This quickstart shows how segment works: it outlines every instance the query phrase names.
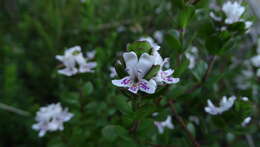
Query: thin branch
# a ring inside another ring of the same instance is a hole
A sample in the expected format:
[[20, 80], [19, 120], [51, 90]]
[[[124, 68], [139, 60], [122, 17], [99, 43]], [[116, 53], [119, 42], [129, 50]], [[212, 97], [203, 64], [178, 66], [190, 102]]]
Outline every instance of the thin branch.
[[193, 145], [195, 147], [200, 147], [200, 145], [196, 140], [192, 134], [191, 134], [187, 128], [185, 123], [182, 118], [182, 117], [177, 114], [175, 107], [172, 100], [169, 100], [168, 103], [170, 107], [173, 114], [177, 121], [180, 125], [182, 128], [186, 133], [189, 139]]
[[0, 104], [0, 109], [15, 113], [23, 116], [29, 116], [30, 114], [30, 113], [25, 111], [11, 106], [1, 103]]
[[216, 56], [213, 56], [210, 61], [209, 64], [209, 65], [207, 69], [207, 70], [204, 75], [201, 82], [197, 84], [196, 84], [190, 89], [189, 89], [183, 93], [191, 94], [192, 93], [199, 88], [201, 88], [203, 85], [207, 80], [208, 79], [211, 72], [213, 68], [214, 64], [216, 60]]
[[197, 4], [197, 3], [201, 1], [199, 0], [190, 0], [189, 3], [191, 3], [193, 5]]

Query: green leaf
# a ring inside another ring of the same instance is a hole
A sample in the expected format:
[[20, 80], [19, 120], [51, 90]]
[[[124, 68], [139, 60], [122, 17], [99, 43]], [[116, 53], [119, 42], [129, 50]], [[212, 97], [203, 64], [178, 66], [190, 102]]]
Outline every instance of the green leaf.
[[84, 96], [86, 96], [90, 95], [93, 91], [93, 86], [91, 82], [88, 82], [84, 84], [83, 87], [83, 92]]
[[183, 29], [185, 29], [191, 20], [194, 14], [195, 10], [193, 6], [186, 6], [181, 12], [178, 18], [179, 18], [180, 27]]
[[175, 73], [173, 74], [176, 75], [178, 77], [188, 69], [189, 64], [189, 60], [185, 57], [181, 59], [181, 65], [179, 65], [176, 69]]
[[219, 51], [222, 47], [222, 40], [218, 37], [219, 36], [215, 34], [211, 36], [209, 36], [206, 40], [206, 44], [205, 44], [207, 49], [209, 52], [209, 53], [214, 55], [218, 54]]
[[132, 109], [127, 101], [127, 98], [123, 96], [117, 96], [114, 101], [115, 101], [116, 108], [121, 112], [127, 114], [131, 113], [132, 111]]
[[200, 60], [195, 67], [193, 71], [192, 69], [192, 73], [197, 80], [200, 81], [201, 81], [208, 67], [207, 63], [202, 60]]
[[160, 65], [153, 65], [149, 72], [146, 74], [144, 78], [148, 80], [149, 80], [157, 75], [157, 74], [160, 69]]
[[243, 22], [238, 22], [231, 24], [228, 26], [228, 30], [235, 32], [240, 32], [241, 33], [245, 32], [245, 23]]
[[152, 48], [150, 44], [146, 41], [137, 41], [135, 42], [127, 45], [127, 47], [128, 51], [132, 51], [136, 53], [138, 57], [139, 55], [139, 57], [144, 53], [148, 53], [148, 54], [150, 53]]
[[102, 129], [102, 134], [105, 139], [109, 141], [113, 141], [119, 137], [125, 136], [127, 134], [127, 130], [124, 128], [120, 126], [116, 125], [110, 125], [106, 126], [106, 127]]
[[151, 116], [152, 113], [155, 112], [156, 108], [154, 105], [147, 105], [143, 106], [143, 107], [138, 109], [136, 113], [135, 111], [135, 120], [141, 120], [147, 117], [147, 116]]
[[165, 39], [166, 43], [169, 47], [170, 48], [171, 48], [179, 52], [180, 54], [182, 51], [182, 47], [179, 37], [180, 37], [180, 33], [178, 31], [174, 30], [172, 31], [168, 34], [166, 34]]
[[152, 135], [157, 133], [156, 127], [154, 125], [154, 120], [152, 119], [145, 119], [141, 121], [140, 120], [138, 131], [137, 130], [138, 136], [139, 136], [145, 139], [145, 138], [149, 139]]
[[125, 64], [122, 63], [124, 63], [123, 60], [124, 59], [120, 59], [116, 61], [118, 62], [115, 63], [115, 68], [117, 73], [119, 77], [119, 78], [123, 78], [124, 77], [127, 75], [125, 71]]

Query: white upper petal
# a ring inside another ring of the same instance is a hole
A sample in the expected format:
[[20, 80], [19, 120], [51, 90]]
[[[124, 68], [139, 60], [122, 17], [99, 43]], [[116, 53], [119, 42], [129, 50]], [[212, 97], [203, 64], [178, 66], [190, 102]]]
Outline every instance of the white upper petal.
[[126, 66], [126, 69], [129, 75], [133, 77], [135, 75], [136, 71], [136, 67], [138, 62], [138, 58], [135, 52], [126, 52], [128, 53], [124, 53], [123, 56]]
[[154, 59], [153, 56], [150, 55], [146, 53], [143, 53], [140, 58], [137, 66], [138, 77], [141, 78], [143, 78], [148, 71], [150, 70], [154, 63]]

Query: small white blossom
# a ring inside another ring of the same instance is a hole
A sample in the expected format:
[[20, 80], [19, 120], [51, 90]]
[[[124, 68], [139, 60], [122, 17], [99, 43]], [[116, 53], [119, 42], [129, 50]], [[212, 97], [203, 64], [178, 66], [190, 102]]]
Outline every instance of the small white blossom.
[[[241, 18], [243, 14], [245, 11], [245, 7], [240, 4], [241, 3], [234, 1], [236, 2], [227, 1], [229, 2], [224, 3], [221, 9], [223, 9], [222, 10], [226, 16], [224, 21], [225, 21], [226, 24], [231, 24], [239, 22], [244, 22], [245, 24], [245, 28], [248, 29], [253, 25], [253, 22], [251, 21], [247, 21]], [[209, 16], [214, 20], [217, 21], [221, 21], [223, 18], [219, 16], [217, 16], [214, 12], [210, 12]], [[223, 31], [227, 29], [227, 28], [228, 27], [224, 26], [219, 30]], [[250, 30], [247, 31], [247, 32], [248, 33]], [[216, 9], [218, 8], [213, 8]]]
[[260, 77], [260, 67], [257, 71], [257, 75], [256, 73], [257, 77]]
[[248, 118], [245, 118], [241, 124], [241, 126], [245, 127], [247, 125], [250, 123], [252, 118], [250, 117], [246, 117]]
[[109, 67], [110, 73], [110, 78], [113, 78], [117, 76], [117, 73], [115, 67], [111, 67], [113, 66]]
[[252, 64], [256, 67], [259, 67], [260, 69], [260, 55], [258, 55], [251, 58], [251, 60]]
[[157, 121], [154, 122], [155, 126], [157, 127], [160, 134], [163, 134], [164, 130], [164, 128], [174, 129], [174, 125], [172, 123], [171, 116], [167, 116], [167, 119], [166, 120], [161, 122]]
[[163, 33], [162, 31], [155, 31], [153, 35], [153, 36], [157, 41], [158, 43], [162, 43], [164, 38]]
[[196, 60], [198, 57], [198, 49], [196, 47], [192, 47], [190, 51], [186, 52], [185, 55], [189, 61], [189, 66], [188, 67], [189, 69], [193, 69], [194, 68], [196, 64]]
[[73, 116], [73, 114], [69, 113], [67, 108], [63, 109], [62, 108], [59, 102], [58, 104], [51, 104], [45, 107], [41, 107], [39, 111], [37, 112], [35, 120], [38, 122], [32, 126], [33, 129], [39, 131], [39, 137], [43, 137], [46, 133], [48, 131], [52, 132], [55, 131], [59, 130], [61, 131], [64, 129], [63, 124], [65, 122], [69, 121]]
[[[95, 51], [89, 52], [88, 51], [87, 56], [85, 59], [81, 51], [81, 47], [80, 46], [76, 46], [71, 48], [70, 48], [65, 51], [64, 55], [58, 55], [57, 54], [56, 59], [60, 61], [64, 64], [65, 68], [60, 70], [58, 70], [58, 73], [68, 76], [70, 76], [74, 75], [78, 73], [93, 72], [94, 72], [93, 68], [95, 68], [97, 64], [95, 63], [97, 62], [89, 62], [86, 60], [91, 60], [93, 59], [95, 55]], [[79, 67], [76, 66], [78, 65]]]
[[96, 52], [95, 50], [91, 51], [90, 51], [86, 53], [86, 56], [88, 60], [91, 60], [95, 58]]
[[208, 102], [207, 100], [208, 106], [205, 107], [205, 111], [210, 114], [213, 115], [217, 115], [221, 114], [226, 111], [230, 109], [233, 105], [235, 100], [237, 99], [235, 98], [237, 97], [233, 96], [227, 99], [227, 98], [228, 97], [224, 96], [221, 101], [219, 107], [215, 106], [211, 101], [212, 100], [208, 100]]
[[223, 12], [225, 13], [227, 18], [226, 17], [225, 23], [230, 24], [231, 24], [241, 21], [241, 19], [240, 19], [242, 15], [245, 11], [245, 7], [241, 6], [238, 2], [233, 2], [229, 1], [225, 3], [224, 4], [222, 8]]
[[241, 99], [244, 101], [248, 101], [249, 100], [248, 97], [242, 97]]
[[128, 53], [124, 53], [123, 56], [126, 66], [126, 70], [129, 76], [122, 78], [124, 79], [116, 80], [112, 80], [112, 84], [119, 87], [124, 87], [128, 88], [129, 91], [136, 94], [139, 90], [149, 94], [154, 94], [157, 87], [157, 86], [154, 80], [151, 79], [150, 81], [145, 80], [144, 77], [151, 68], [153, 66], [154, 60], [152, 56], [146, 53], [144, 53], [140, 56], [139, 60], [135, 52], [126, 52]]
[[153, 115], [151, 116], [155, 117], [159, 115], [159, 113], [157, 112], [155, 112], [151, 114]]

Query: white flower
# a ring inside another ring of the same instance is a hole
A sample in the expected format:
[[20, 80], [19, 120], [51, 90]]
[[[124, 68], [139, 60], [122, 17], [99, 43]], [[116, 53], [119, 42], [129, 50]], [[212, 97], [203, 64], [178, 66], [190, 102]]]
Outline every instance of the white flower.
[[60, 61], [64, 64], [65, 68], [57, 71], [61, 74], [63, 74], [69, 76], [71, 76], [77, 73], [78, 71], [78, 69], [74, 66], [76, 66], [76, 62], [75, 58], [83, 58], [83, 56], [81, 52], [81, 48], [79, 46], [75, 46], [75, 47], [70, 48], [66, 50], [64, 55], [63, 56], [59, 55], [56, 56], [56, 59]]
[[[90, 60], [94, 58], [95, 54], [95, 52], [88, 52], [87, 54], [87, 58], [84, 58], [83, 54], [82, 54], [80, 46], [76, 46], [66, 50], [64, 55], [58, 55], [57, 54], [56, 59], [60, 61], [64, 64], [65, 68], [57, 71], [59, 72], [57, 73], [63, 74], [67, 76], [71, 76], [76, 74], [78, 73], [93, 72], [93, 68], [97, 67], [96, 66], [96, 62], [87, 62], [87, 60]], [[76, 65], [79, 65], [79, 68], [76, 67]]]
[[242, 15], [245, 11], [245, 7], [241, 6], [238, 2], [233, 2], [233, 3], [230, 1], [229, 1], [225, 3], [224, 4], [222, 8], [223, 12], [225, 13], [227, 18], [226, 17], [225, 23], [230, 24], [231, 24], [241, 21], [241, 19], [240, 19]]
[[194, 68], [196, 64], [196, 60], [198, 55], [198, 49], [196, 47], [192, 47], [190, 51], [185, 53], [185, 55], [189, 61], [189, 66], [188, 67], [189, 69], [193, 69]]
[[128, 53], [124, 53], [123, 56], [126, 66], [126, 70], [129, 76], [122, 78], [124, 79], [116, 80], [112, 80], [113, 85], [120, 87], [124, 87], [128, 88], [129, 91], [136, 94], [138, 91], [139, 90], [149, 94], [154, 94], [157, 86], [154, 80], [146, 81], [148, 80], [143, 79], [146, 74], [151, 68], [153, 66], [154, 60], [152, 56], [146, 53], [144, 53], [140, 56], [139, 61], [135, 52], [126, 52]]
[[166, 120], [161, 122], [155, 121], [154, 123], [156, 127], [157, 127], [160, 134], [163, 134], [164, 130], [164, 128], [174, 129], [174, 125], [172, 123], [171, 116], [168, 116]]
[[233, 96], [228, 99], [226, 98], [228, 97], [224, 96], [221, 101], [220, 104], [220, 106], [218, 107], [214, 105], [211, 101], [212, 100], [208, 100], [208, 102], [207, 100], [208, 106], [205, 107], [205, 111], [210, 114], [212, 115], [216, 115], [221, 114], [226, 111], [230, 109], [233, 105], [235, 100], [237, 99], [235, 98], [237, 97]]
[[117, 73], [115, 67], [111, 67], [113, 66], [109, 67], [110, 73], [110, 78], [113, 78], [117, 76]]
[[138, 40], [141, 41], [147, 41], [151, 46], [154, 50], [158, 51], [160, 48], [160, 46], [154, 42], [153, 38], [149, 37], [142, 37]]
[[257, 71], [257, 75], [256, 73], [257, 77], [260, 77], [260, 67]]
[[252, 118], [250, 117], [246, 117], [248, 118], [245, 118], [241, 124], [241, 126], [245, 127], [247, 125], [250, 123]]
[[248, 97], [242, 97], [241, 99], [244, 101], [248, 101]]
[[164, 38], [163, 33], [162, 31], [157, 31], [155, 33], [154, 31], [153, 37], [159, 42], [157, 43], [162, 43]]
[[250, 21], [246, 21], [245, 24], [245, 28], [247, 29], [251, 28], [251, 27], [253, 24], [254, 23]]
[[260, 54], [260, 37], [257, 41], [257, 54]]
[[47, 131], [55, 131], [60, 130], [60, 131], [64, 129], [63, 124], [65, 122], [69, 121], [73, 116], [73, 114], [69, 113], [67, 108], [63, 110], [59, 102], [56, 104], [51, 104], [45, 107], [41, 107], [39, 111], [38, 110], [35, 120], [38, 122], [32, 126], [33, 129], [39, 131], [39, 137], [41, 137], [45, 135]]
[[172, 77], [172, 75], [174, 72], [174, 70], [172, 69], [163, 70], [164, 64], [166, 64], [168, 61], [169, 63], [168, 58], [165, 58], [163, 62], [160, 65], [160, 69], [157, 74], [153, 79], [157, 82], [158, 85], [163, 85], [164, 83], [169, 84], [173, 84], [178, 83], [180, 79], [178, 78], [176, 78]]
[[260, 55], [258, 55], [251, 58], [251, 60], [252, 64], [256, 67], [260, 67]]

